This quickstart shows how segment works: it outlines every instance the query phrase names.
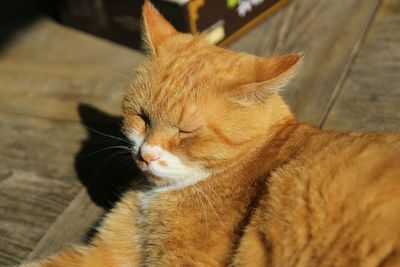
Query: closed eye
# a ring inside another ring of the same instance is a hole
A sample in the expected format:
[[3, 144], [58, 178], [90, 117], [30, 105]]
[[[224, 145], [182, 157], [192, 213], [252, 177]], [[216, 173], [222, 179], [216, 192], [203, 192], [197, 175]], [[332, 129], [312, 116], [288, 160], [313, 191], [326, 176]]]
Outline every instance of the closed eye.
[[188, 135], [193, 134], [198, 130], [202, 127], [201, 126], [197, 126], [199, 127], [192, 129], [178, 128], [179, 132], [179, 134], [184, 135]]
[[149, 116], [145, 113], [141, 113], [143, 114], [138, 114], [139, 118], [140, 117], [147, 127], [149, 127], [151, 123]]
[[196, 130], [185, 130], [179, 129], [179, 133], [186, 134], [190, 134], [194, 132]]

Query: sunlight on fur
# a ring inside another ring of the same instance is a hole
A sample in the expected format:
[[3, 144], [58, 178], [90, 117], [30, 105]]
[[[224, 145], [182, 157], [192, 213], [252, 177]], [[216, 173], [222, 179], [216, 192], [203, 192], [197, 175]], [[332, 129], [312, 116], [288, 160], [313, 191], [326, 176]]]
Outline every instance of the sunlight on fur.
[[199, 37], [177, 32], [149, 2], [145, 1], [143, 9], [144, 32], [149, 58], [137, 71], [135, 82], [127, 89], [123, 101], [124, 131], [132, 144], [132, 157], [154, 186], [146, 191], [129, 191], [106, 216], [90, 244], [86, 246], [76, 246], [37, 263], [27, 263], [26, 267], [67, 267], [206, 266], [329, 267], [333, 266], [388, 267], [400, 266], [400, 135], [388, 133], [347, 133], [321, 130], [297, 121], [278, 93], [296, 74], [304, 56], [295, 54], [265, 58], [230, 51], [207, 43]]

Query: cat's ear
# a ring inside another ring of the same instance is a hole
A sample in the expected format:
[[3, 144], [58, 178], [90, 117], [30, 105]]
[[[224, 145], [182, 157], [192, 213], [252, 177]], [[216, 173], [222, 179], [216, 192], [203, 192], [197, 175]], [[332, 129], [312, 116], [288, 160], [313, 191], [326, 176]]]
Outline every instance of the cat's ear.
[[149, 0], [145, 0], [143, 7], [143, 21], [144, 31], [143, 29], [144, 36], [144, 40], [149, 49], [151, 53], [156, 54], [160, 45], [164, 42], [169, 38], [177, 34], [178, 33], [175, 29], [159, 12], [150, 2]]
[[252, 71], [254, 76], [254, 80], [238, 86], [230, 92], [231, 99], [235, 102], [244, 105], [248, 105], [261, 102], [276, 93], [289, 83], [290, 80], [296, 75], [303, 58], [303, 54], [293, 54], [291, 55], [279, 56], [268, 58], [263, 58], [257, 57], [255, 60], [255, 67]]

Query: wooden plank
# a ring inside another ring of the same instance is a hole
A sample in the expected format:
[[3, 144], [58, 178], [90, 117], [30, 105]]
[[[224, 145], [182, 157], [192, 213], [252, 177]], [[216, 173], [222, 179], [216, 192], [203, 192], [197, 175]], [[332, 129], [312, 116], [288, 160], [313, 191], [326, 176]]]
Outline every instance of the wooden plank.
[[75, 122], [49, 120], [41, 118], [9, 114], [0, 114], [0, 131], [2, 138], [0, 138], [0, 168], [6, 168], [10, 170], [19, 169], [35, 173], [44, 177], [51, 177], [51, 179], [61, 179], [71, 184], [78, 184], [75, 177], [74, 164], [74, 157], [80, 151], [81, 143], [86, 137], [87, 133], [83, 126]]
[[[124, 159], [110, 156], [121, 150], [104, 149], [111, 145], [115, 145], [114, 139], [84, 128], [79, 122], [57, 121], [34, 117], [9, 114], [0, 114], [0, 132], [4, 138], [0, 138], [0, 232], [4, 232], [0, 241], [0, 263], [15, 263], [25, 258], [31, 249], [35, 249], [35, 255], [43, 255], [47, 249], [60, 247], [53, 245], [77, 241], [69, 237], [80, 237], [86, 233], [99, 209], [92, 200], [104, 205], [116, 198], [112, 194], [119, 193], [130, 184], [130, 172], [132, 165]], [[58, 232], [65, 237], [60, 240], [59, 236], [49, 235], [40, 243], [40, 247], [36, 249], [34, 244], [40, 240], [52, 223], [74, 197], [75, 193], [81, 188], [83, 183], [93, 199], [89, 200], [83, 200], [81, 194], [74, 203], [81, 203], [70, 206], [58, 220], [55, 229], [59, 229], [59, 224], [65, 224], [71, 227], [69, 232]], [[116, 118], [103, 114], [86, 106], [86, 111], [81, 113], [84, 121], [94, 117], [102, 121], [101, 129], [99, 124], [94, 122], [84, 122], [104, 133], [116, 134], [109, 131], [118, 131]], [[43, 215], [41, 203], [48, 201], [49, 195], [53, 201], [58, 201], [59, 205], [47, 215], [42, 218], [43, 222], [31, 231], [32, 226], [29, 222], [34, 220], [31, 214]], [[24, 244], [20, 240], [25, 232], [30, 232], [29, 242], [21, 248], [9, 244]], [[17, 175], [11, 187], [8, 181], [11, 174], [20, 172], [24, 173], [22, 181]], [[86, 215], [74, 220], [72, 209], [76, 209], [76, 214], [85, 211]], [[61, 191], [54, 187], [55, 183], [65, 185]], [[36, 182], [36, 177], [40, 177], [40, 181]], [[48, 190], [43, 194], [41, 193], [43, 189]], [[8, 200], [4, 202], [2, 196]], [[20, 205], [27, 208], [21, 209]], [[19, 231], [15, 230], [16, 224]], [[131, 156], [125, 153], [125, 157]]]
[[53, 222], [75, 196], [81, 187], [80, 182], [76, 178], [74, 167], [74, 157], [80, 148], [80, 143], [86, 136], [86, 131], [78, 123], [55, 121], [39, 118], [7, 114], [0, 114], [0, 171], [0, 218], [0, 265], [17, 264], [26, 258]]
[[[90, 107], [85, 107], [80, 109], [82, 121], [95, 129], [87, 130], [81, 123], [69, 121], [60, 121], [22, 115], [6, 114], [0, 114], [0, 132], [3, 137], [0, 141], [0, 233], [0, 264], [14, 264], [26, 258], [32, 249], [36, 252], [32, 255], [41, 256], [50, 248], [59, 248], [63, 244], [68, 244], [83, 236], [92, 225], [93, 220], [99, 213], [99, 208], [94, 203], [109, 206], [124, 189], [130, 185], [131, 179], [132, 163], [127, 161], [128, 156], [132, 162], [130, 154], [125, 152], [124, 158], [113, 157], [120, 149], [106, 149], [111, 146], [124, 144], [116, 144], [114, 138], [99, 133], [115, 135], [119, 130], [120, 118], [108, 115]], [[52, 201], [57, 203], [48, 214], [46, 208], [43, 204]], [[55, 235], [62, 223], [70, 227], [70, 232], [62, 231]], [[85, 185], [84, 193], [77, 196], [74, 201], [69, 204], [81, 188]], [[36, 224], [34, 215], [42, 216], [40, 224]], [[28, 239], [25, 243], [21, 241], [29, 231]], [[73, 217], [74, 212], [78, 215], [85, 212], [86, 216]], [[48, 228], [55, 230], [46, 234]], [[34, 245], [41, 240], [38, 248]], [[86, 191], [91, 195], [89, 201]], [[56, 219], [55, 226], [50, 227]], [[63, 186], [58, 189], [59, 183]]]
[[[140, 54], [108, 42], [59, 25], [45, 18], [41, 18], [21, 31], [16, 33], [13, 38], [4, 43], [0, 55], [0, 258], [0, 265], [18, 264], [29, 255], [33, 258], [58, 248], [64, 244], [80, 240], [86, 233], [101, 210], [94, 202], [101, 204], [110, 203], [129, 183], [126, 177], [119, 175], [114, 169], [127, 173], [126, 168], [132, 169], [125, 157], [122, 168], [117, 148], [111, 148], [125, 143], [111, 136], [120, 135], [120, 118], [109, 114], [120, 114], [120, 106], [123, 89], [129, 82], [134, 67], [144, 57]], [[69, 231], [57, 231], [61, 225], [70, 227]], [[82, 124], [90, 126], [93, 130], [86, 129]], [[118, 175], [118, 179], [109, 175]]]
[[135, 66], [143, 60], [144, 56], [127, 48], [97, 38], [57, 24], [46, 18], [41, 18], [28, 27], [17, 33], [1, 51], [0, 62], [0, 111], [21, 114], [26, 114], [58, 119], [79, 120], [78, 103], [85, 103], [100, 107], [109, 113], [120, 114], [120, 109], [123, 90], [125, 89], [133, 77]]
[[366, 0], [361, 3], [357, 0], [339, 1], [299, 0], [293, 0], [289, 5], [269, 18], [262, 24], [245, 35], [229, 47], [235, 50], [250, 52], [262, 56], [267, 56], [286, 53], [305, 52], [305, 62], [298, 76], [284, 92], [285, 97], [294, 112], [301, 121], [305, 121], [318, 126], [322, 118], [328, 103], [335, 88], [346, 71], [346, 67], [351, 61], [354, 55], [353, 51], [362, 38], [378, 5], [379, 0]]
[[[62, 179], [69, 183], [78, 184], [76, 169], [87, 167], [87, 171], [98, 168], [97, 172], [104, 172], [108, 165], [122, 159], [116, 154], [116, 158], [111, 158], [106, 161], [108, 157], [122, 151], [130, 144], [123, 140], [124, 137], [121, 130], [122, 121], [120, 116], [114, 116], [93, 107], [81, 104], [78, 111], [81, 122], [62, 120], [56, 120], [32, 116], [0, 113], [0, 169], [22, 169], [26, 171], [34, 172], [42, 176], [54, 179]], [[127, 160], [126, 156], [123, 160]]]
[[31, 252], [26, 261], [36, 260], [52, 254], [62, 250], [73, 244], [82, 244], [90, 233], [88, 226], [94, 226], [103, 213], [103, 209], [94, 205], [93, 202], [88, 195], [85, 189], [81, 189], [79, 193], [64, 211], [51, 226], [32, 252]]
[[7, 266], [17, 264], [27, 257], [38, 241], [44, 235], [48, 228], [69, 203], [69, 202], [77, 192], [75, 187], [63, 181], [40, 176], [34, 173], [16, 170], [4, 172], [0, 184], [0, 265]]
[[335, 103], [324, 124], [324, 128], [330, 129], [371, 131], [388, 130], [400, 131], [400, 14], [400, 2], [396, 0], [384, 0], [381, 8], [378, 13], [369, 33], [356, 60], [355, 61]]

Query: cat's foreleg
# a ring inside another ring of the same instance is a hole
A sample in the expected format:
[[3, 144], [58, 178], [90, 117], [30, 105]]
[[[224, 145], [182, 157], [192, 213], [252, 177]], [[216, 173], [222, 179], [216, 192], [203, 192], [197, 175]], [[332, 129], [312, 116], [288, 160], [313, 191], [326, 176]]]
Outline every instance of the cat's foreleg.
[[134, 192], [128, 192], [121, 200], [114, 209], [108, 213], [98, 230], [98, 233], [89, 246], [77, 246], [50, 257], [42, 261], [35, 263], [28, 263], [21, 266], [24, 267], [118, 267], [122, 266], [127, 267], [134, 267], [138, 266], [139, 258], [137, 248], [134, 237], [137, 233], [137, 229], [134, 218], [137, 216], [138, 193]]
[[44, 260], [36, 262], [24, 264], [23, 263], [22, 267], [83, 267], [108, 266], [111, 267], [118, 266], [107, 248], [100, 245], [95, 246], [81, 247], [74, 247], [52, 256]]

